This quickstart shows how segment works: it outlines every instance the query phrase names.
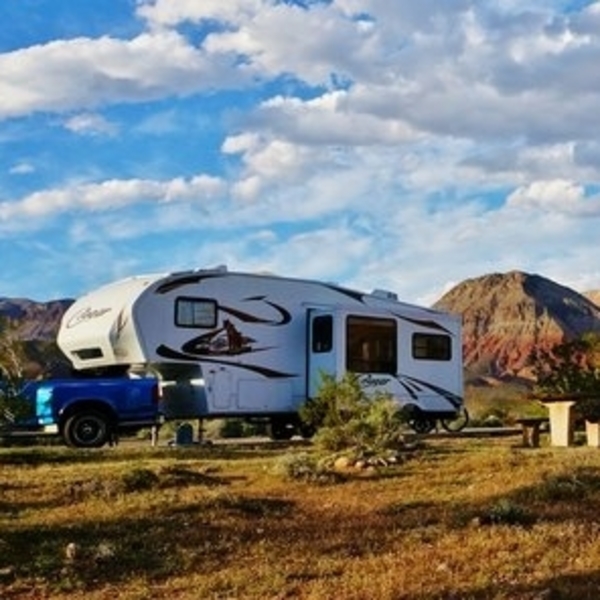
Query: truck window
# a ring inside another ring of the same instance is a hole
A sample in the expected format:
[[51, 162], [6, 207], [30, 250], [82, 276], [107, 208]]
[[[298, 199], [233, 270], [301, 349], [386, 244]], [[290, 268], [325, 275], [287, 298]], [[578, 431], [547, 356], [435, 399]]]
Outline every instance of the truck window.
[[348, 316], [346, 323], [346, 369], [351, 372], [360, 373], [382, 373], [395, 374], [397, 370], [397, 325], [395, 320], [390, 319], [355, 316]]
[[180, 327], [197, 328], [214, 328], [217, 324], [217, 305], [216, 301], [208, 299], [187, 297], [177, 297], [175, 304], [175, 324]]
[[312, 322], [312, 352], [317, 353], [324, 353], [332, 351], [333, 341], [333, 319], [331, 315], [324, 315], [322, 316], [316, 316]]
[[428, 360], [447, 361], [451, 360], [451, 340], [450, 335], [438, 334], [414, 333], [412, 337], [412, 355], [414, 359], [421, 360]]

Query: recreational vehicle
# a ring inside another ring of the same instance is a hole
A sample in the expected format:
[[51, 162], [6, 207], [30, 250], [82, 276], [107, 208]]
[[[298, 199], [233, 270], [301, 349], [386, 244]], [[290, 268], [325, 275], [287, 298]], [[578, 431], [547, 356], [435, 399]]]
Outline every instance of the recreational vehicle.
[[165, 416], [174, 419], [238, 417], [269, 420], [273, 438], [286, 438], [301, 430], [298, 412], [302, 404], [316, 395], [324, 372], [338, 379], [348, 372], [356, 373], [365, 391], [389, 393], [410, 416], [417, 431], [429, 431], [439, 419], [445, 424], [463, 415], [461, 317], [397, 301], [395, 293], [379, 290], [366, 293], [323, 282], [252, 273], [232, 272], [222, 268], [132, 277], [102, 287], [78, 299], [64, 315], [58, 337], [59, 346], [77, 370], [88, 371], [122, 366], [139, 374], [153, 374], [162, 380]]

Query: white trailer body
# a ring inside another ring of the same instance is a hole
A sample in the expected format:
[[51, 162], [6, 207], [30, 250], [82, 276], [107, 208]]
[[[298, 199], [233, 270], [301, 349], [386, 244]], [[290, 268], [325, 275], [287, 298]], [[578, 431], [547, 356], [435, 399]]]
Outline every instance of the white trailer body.
[[365, 293], [322, 282], [214, 269], [134, 277], [105, 286], [80, 298], [65, 312], [58, 337], [59, 346], [78, 371], [123, 365], [158, 373], [165, 383], [167, 415], [174, 418], [243, 417], [295, 418], [302, 403], [316, 395], [323, 372], [340, 379], [347, 372], [358, 373], [361, 384], [367, 391], [391, 393], [402, 406], [410, 405], [431, 418], [452, 418], [461, 410], [463, 399], [461, 317], [401, 302], [390, 292]]

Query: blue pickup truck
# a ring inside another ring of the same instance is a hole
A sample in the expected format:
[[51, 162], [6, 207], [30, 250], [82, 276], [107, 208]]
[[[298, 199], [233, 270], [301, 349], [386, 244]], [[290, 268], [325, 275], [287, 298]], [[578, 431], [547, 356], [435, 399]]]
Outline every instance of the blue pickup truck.
[[26, 382], [17, 395], [27, 415], [16, 418], [9, 428], [13, 432], [39, 434], [59, 434], [68, 446], [80, 448], [98, 448], [116, 440], [119, 433], [136, 431], [145, 427], [157, 426], [161, 422], [160, 405], [160, 389], [159, 380], [152, 378], [105, 377], [101, 378], [83, 378], [39, 380]]

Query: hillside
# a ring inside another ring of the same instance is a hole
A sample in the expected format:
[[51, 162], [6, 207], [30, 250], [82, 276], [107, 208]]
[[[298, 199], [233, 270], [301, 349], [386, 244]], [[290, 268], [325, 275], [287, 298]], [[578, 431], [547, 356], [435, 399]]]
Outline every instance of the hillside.
[[37, 302], [26, 299], [20, 299], [0, 298], [0, 317], [7, 319], [16, 326], [16, 332], [19, 338], [24, 341], [53, 341], [56, 337], [62, 316], [73, 301], [68, 299], [45, 302]]
[[591, 290], [583, 293], [584, 296], [588, 299], [595, 304], [600, 307], [600, 290]]
[[590, 331], [600, 331], [600, 308], [583, 295], [543, 277], [516, 271], [503, 274], [492, 274], [466, 280], [455, 287], [436, 302], [435, 307], [463, 315], [463, 340], [465, 363], [469, 376], [490, 376], [501, 379], [520, 377], [529, 378], [532, 374], [527, 360], [533, 347], [548, 348], [567, 339], [572, 339]]
[[57, 376], [66, 372], [69, 368], [68, 363], [55, 342], [62, 316], [73, 301], [68, 299], [45, 302], [37, 302], [26, 299], [20, 299], [0, 298], [0, 318], [7, 322], [11, 331], [10, 335], [23, 342], [23, 350], [27, 359], [25, 367], [27, 376], [32, 377], [38, 376], [42, 370]]

